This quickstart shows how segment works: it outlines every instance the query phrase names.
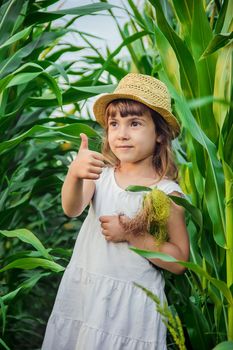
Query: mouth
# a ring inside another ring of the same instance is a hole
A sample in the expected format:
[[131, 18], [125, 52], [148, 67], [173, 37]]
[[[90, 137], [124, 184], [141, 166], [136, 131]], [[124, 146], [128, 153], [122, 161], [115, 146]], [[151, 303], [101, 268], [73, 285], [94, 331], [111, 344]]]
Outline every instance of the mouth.
[[126, 149], [133, 148], [133, 146], [129, 146], [123, 145], [122, 146], [118, 146], [115, 148]]

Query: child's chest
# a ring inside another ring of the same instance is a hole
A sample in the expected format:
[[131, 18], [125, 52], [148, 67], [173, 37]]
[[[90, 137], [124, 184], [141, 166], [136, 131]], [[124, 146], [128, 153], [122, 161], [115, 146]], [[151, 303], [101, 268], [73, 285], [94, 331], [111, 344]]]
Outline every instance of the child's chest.
[[116, 184], [122, 189], [125, 190], [127, 187], [132, 186], [143, 186], [148, 187], [152, 186], [156, 184], [156, 179], [150, 178], [134, 177], [130, 176], [130, 177], [125, 175], [123, 176], [119, 174], [115, 173], [114, 176]]
[[135, 192], [115, 190], [111, 188], [102, 188], [102, 191], [96, 191], [92, 201], [92, 205], [94, 210], [97, 217], [102, 216], [109, 215], [113, 215], [124, 214], [132, 218], [138, 211], [142, 205], [143, 196], [146, 194], [143, 192]]

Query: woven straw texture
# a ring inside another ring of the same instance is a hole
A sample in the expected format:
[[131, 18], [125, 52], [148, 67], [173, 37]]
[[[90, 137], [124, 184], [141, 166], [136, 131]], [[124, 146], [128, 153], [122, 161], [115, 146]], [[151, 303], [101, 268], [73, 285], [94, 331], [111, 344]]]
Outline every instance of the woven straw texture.
[[167, 88], [165, 84], [159, 80], [153, 77], [146, 75], [134, 73], [129, 73], [120, 81], [117, 87], [113, 93], [103, 95], [98, 98], [95, 102], [93, 107], [93, 111], [96, 119], [102, 126], [105, 126], [105, 111], [109, 103], [114, 100], [123, 98], [127, 98], [138, 101], [146, 105], [152, 109], [158, 112], [166, 121], [170, 126], [173, 131], [175, 138], [179, 133], [180, 129], [178, 121], [172, 113], [171, 106], [171, 100], [170, 95]]

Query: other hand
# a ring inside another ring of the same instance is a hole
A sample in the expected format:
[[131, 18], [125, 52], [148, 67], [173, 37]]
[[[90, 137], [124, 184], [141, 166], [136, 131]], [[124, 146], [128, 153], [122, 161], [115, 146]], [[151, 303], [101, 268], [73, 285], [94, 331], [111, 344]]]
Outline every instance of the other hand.
[[69, 168], [69, 173], [72, 175], [77, 178], [84, 179], [90, 179], [95, 180], [99, 178], [101, 173], [102, 173], [102, 169], [105, 165], [104, 162], [104, 158], [102, 154], [94, 151], [89, 150], [88, 145], [88, 138], [85, 134], [81, 133], [80, 136], [82, 141], [81, 142], [78, 154], [71, 164]]
[[[128, 235], [124, 230], [120, 223], [118, 215], [115, 215], [111, 216], [103, 216], [99, 217], [99, 220], [101, 224], [102, 232], [105, 237], [106, 240], [109, 241], [117, 243], [118, 242], [128, 242]], [[123, 220], [127, 220], [127, 216], [123, 216]]]

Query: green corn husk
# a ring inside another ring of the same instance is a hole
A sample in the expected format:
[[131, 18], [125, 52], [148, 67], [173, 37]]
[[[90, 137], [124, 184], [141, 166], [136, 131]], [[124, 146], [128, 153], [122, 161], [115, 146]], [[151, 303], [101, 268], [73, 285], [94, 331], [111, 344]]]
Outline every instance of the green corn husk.
[[162, 191], [156, 188], [155, 188], [143, 197], [143, 204], [141, 210], [137, 213], [135, 217], [126, 222], [120, 220], [120, 221], [126, 232], [132, 233], [136, 235], [141, 235], [147, 232], [154, 236], [156, 245], [160, 245], [168, 240], [167, 226], [167, 222], [170, 214], [171, 202], [170, 198]]

